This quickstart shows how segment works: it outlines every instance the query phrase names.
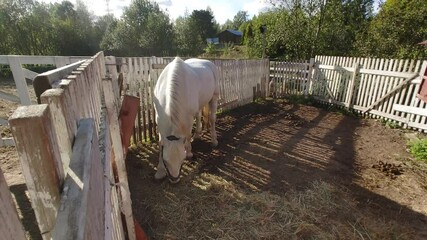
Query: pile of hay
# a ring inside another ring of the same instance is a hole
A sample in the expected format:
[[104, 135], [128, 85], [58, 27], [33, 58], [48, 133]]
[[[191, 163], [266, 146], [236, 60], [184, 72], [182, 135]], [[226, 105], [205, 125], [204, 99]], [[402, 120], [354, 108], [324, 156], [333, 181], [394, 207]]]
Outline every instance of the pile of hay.
[[[171, 185], [166, 181], [159, 184], [147, 179], [146, 185], [151, 188], [143, 190], [142, 197], [134, 196], [138, 201], [133, 201], [134, 211], [148, 235], [153, 239], [313, 239], [366, 239], [389, 238], [398, 226], [383, 222], [371, 224], [371, 219], [365, 218], [356, 209], [355, 203], [344, 193], [327, 183], [317, 181], [311, 184], [310, 188], [301, 192], [292, 191], [281, 196], [267, 192], [261, 192], [239, 189], [235, 184], [215, 175], [203, 173], [189, 180], [185, 180], [176, 185]], [[376, 226], [375, 229], [369, 229], [370, 225]]]

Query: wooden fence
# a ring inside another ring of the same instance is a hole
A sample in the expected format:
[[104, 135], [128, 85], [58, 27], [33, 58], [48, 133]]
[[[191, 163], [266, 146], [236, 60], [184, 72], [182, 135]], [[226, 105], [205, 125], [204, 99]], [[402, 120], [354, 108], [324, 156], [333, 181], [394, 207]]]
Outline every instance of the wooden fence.
[[270, 75], [269, 94], [276, 97], [288, 95], [307, 95], [308, 91], [310, 87], [310, 81], [312, 77], [314, 63], [314, 59], [309, 60], [311, 61], [302, 60], [290, 62], [270, 62]]
[[[115, 68], [107, 65], [107, 70], [102, 52], [80, 64], [73, 72], [64, 76], [58, 74], [62, 69], [39, 75], [40, 81], [34, 80], [44, 87], [51, 83], [40, 96], [40, 105], [21, 106], [14, 112], [9, 121], [25, 178], [31, 202], [43, 239], [126, 239], [135, 239], [134, 223], [132, 215], [131, 204], [120, 133], [118, 105], [120, 100], [117, 78], [105, 78], [107, 72], [111, 75]], [[0, 228], [2, 236], [8, 236], [13, 230]], [[2, 223], [8, 219], [0, 219]]]
[[271, 92], [280, 96], [291, 94], [298, 95], [309, 94], [318, 100], [350, 108], [372, 117], [395, 121], [404, 127], [408, 127], [427, 131], [427, 118], [426, 102], [420, 100], [417, 96], [420, 86], [421, 80], [425, 73], [427, 61], [366, 58], [316, 56], [316, 58], [303, 62], [280, 62], [272, 63], [270, 79], [271, 79]]
[[[9, 65], [13, 76], [14, 82], [19, 96], [6, 92], [0, 90], [0, 99], [7, 101], [12, 102], [18, 103], [22, 105], [27, 105], [34, 104], [35, 99], [31, 98], [29, 89], [26, 80], [33, 81], [38, 74], [38, 73], [29, 70], [24, 67], [25, 64], [40, 65], [40, 64], [47, 65], [53, 65], [58, 68], [66, 66], [82, 60], [90, 58], [90, 56], [37, 56], [15, 55], [0, 55], [0, 65]], [[14, 146], [15, 144], [12, 138], [8, 138], [0, 136], [0, 147], [5, 146]], [[7, 119], [0, 118], [0, 125], [8, 125]]]
[[[134, 141], [145, 141], [157, 139], [154, 107], [152, 103], [153, 93], [153, 89], [160, 74], [168, 62], [169, 63], [175, 58], [161, 58], [157, 57], [145, 58], [141, 57], [139, 58], [123, 58], [119, 59], [119, 63], [123, 80], [123, 90], [128, 94], [140, 97], [140, 108], [138, 112], [138, 117], [135, 124]], [[220, 90], [219, 109], [225, 110], [241, 106], [253, 101], [255, 96], [265, 95], [268, 83], [269, 65], [268, 60], [220, 60], [210, 59], [217, 67], [220, 74]]]

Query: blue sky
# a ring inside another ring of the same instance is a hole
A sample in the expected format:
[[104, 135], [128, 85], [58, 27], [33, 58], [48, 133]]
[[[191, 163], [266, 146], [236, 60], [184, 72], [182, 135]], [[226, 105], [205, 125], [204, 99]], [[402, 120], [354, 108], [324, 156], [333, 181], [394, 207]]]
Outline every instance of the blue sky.
[[[269, 5], [267, 4], [268, 0], [151, 0], [157, 2], [163, 10], [167, 12], [172, 19], [174, 19], [185, 14], [186, 9], [190, 13], [194, 10], [206, 9], [209, 6], [214, 13], [216, 21], [222, 24], [228, 19], [233, 19], [234, 15], [240, 10], [247, 11], [250, 17], [251, 17], [266, 9]], [[109, 1], [109, 6], [110, 10], [116, 17], [120, 17], [123, 11], [123, 8], [130, 5], [131, 0], [82, 0], [95, 15], [101, 16], [107, 13], [107, 6], [106, 2]], [[63, 0], [40, 0], [46, 2], [59, 2]], [[77, 0], [68, 0], [74, 3]]]

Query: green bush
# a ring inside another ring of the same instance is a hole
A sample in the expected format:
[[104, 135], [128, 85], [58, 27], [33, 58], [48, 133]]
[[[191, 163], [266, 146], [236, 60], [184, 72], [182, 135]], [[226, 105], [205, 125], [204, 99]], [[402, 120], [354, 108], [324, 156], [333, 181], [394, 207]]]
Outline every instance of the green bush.
[[409, 146], [410, 152], [417, 160], [427, 162], [427, 138], [423, 139], [419, 139], [414, 141], [409, 142]]

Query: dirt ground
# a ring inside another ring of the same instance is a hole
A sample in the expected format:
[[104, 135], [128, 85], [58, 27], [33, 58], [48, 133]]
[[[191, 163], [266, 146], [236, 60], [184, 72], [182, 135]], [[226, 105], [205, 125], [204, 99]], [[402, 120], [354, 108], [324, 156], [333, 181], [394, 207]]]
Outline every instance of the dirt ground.
[[[193, 144], [194, 159], [185, 162], [181, 182], [174, 186], [166, 181], [156, 182], [153, 178], [158, 159], [158, 148], [156, 144], [141, 144], [132, 147], [127, 159], [127, 165], [134, 215], [151, 239], [373, 239], [427, 239], [427, 164], [414, 161], [406, 150], [407, 135], [412, 131], [387, 128], [378, 121], [347, 116], [340, 113], [327, 111], [319, 107], [295, 104], [284, 101], [256, 103], [220, 114], [217, 121], [219, 146], [215, 148], [210, 147], [208, 134]], [[0, 165], [18, 207], [19, 213], [29, 239], [41, 239], [27, 193], [18, 157], [13, 147], [2, 147], [0, 151]], [[8, 117], [13, 111], [14, 105], [0, 100], [0, 117]], [[3, 136], [11, 136], [7, 127], [1, 127], [0, 132]], [[2, 91], [8, 91], [8, 85], [1, 85]]]
[[[183, 168], [184, 173], [180, 183], [173, 185], [166, 181], [158, 182], [153, 179], [158, 159], [158, 147], [154, 144], [142, 144], [133, 147], [128, 156], [127, 163], [134, 215], [152, 239], [180, 239], [184, 238], [209, 239], [313, 239], [427, 239], [427, 164], [414, 161], [406, 150], [407, 134], [412, 131], [386, 128], [377, 120], [358, 118], [312, 106], [293, 104], [286, 101], [276, 102], [269, 101], [264, 103], [252, 104], [221, 114], [217, 120], [219, 147], [210, 148], [208, 133], [204, 138], [193, 143], [194, 159], [186, 162]], [[271, 218], [263, 215], [268, 209], [274, 209]], [[282, 206], [290, 206], [286, 213], [280, 210]], [[326, 193], [332, 196], [326, 200], [321, 196]], [[283, 213], [287, 220], [278, 217], [279, 213]], [[266, 209], [256, 210], [261, 203]], [[255, 211], [252, 215], [244, 217], [250, 211]], [[273, 206], [268, 203], [282, 202]], [[221, 196], [227, 195], [226, 202]], [[228, 211], [233, 217], [223, 212]]]

